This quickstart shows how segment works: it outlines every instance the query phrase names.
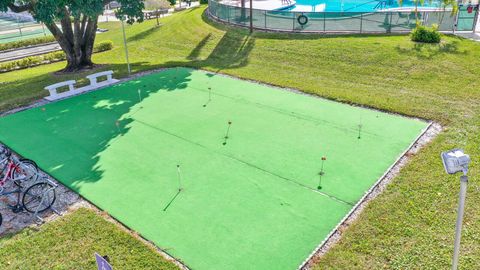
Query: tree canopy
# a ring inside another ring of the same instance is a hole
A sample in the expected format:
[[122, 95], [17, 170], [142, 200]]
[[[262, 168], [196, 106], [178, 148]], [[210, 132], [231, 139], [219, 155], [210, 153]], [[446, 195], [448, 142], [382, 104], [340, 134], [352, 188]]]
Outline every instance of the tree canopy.
[[[103, 12], [106, 5], [113, 1], [110, 0], [0, 0], [0, 11], [4, 12], [10, 10], [17, 13], [24, 12], [28, 12], [32, 15], [34, 19], [45, 24], [45, 25], [56, 39], [67, 56], [67, 64], [66, 71], [74, 71], [84, 67], [93, 65], [91, 58], [97, 28], [98, 18]], [[121, 5], [116, 11], [117, 17], [124, 18], [126, 22], [130, 24], [143, 21], [143, 14], [144, 2], [141, 0], [116, 0]]]

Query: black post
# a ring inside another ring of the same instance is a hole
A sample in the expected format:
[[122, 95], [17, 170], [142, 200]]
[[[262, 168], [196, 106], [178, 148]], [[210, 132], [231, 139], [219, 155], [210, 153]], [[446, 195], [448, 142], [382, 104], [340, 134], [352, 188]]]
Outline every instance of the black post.
[[253, 0], [250, 0], [250, 8], [249, 12], [250, 20], [250, 33], [253, 33], [253, 16], [252, 18], [253, 12]]

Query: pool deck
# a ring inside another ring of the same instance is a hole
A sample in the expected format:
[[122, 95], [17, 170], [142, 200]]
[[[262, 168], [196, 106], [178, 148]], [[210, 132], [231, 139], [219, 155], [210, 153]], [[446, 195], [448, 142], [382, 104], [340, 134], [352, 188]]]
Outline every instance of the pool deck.
[[[296, 4], [296, 2], [292, 0], [288, 1], [276, 0], [262, 0], [260, 1], [253, 1], [253, 9], [270, 10], [275, 10], [288, 7]], [[240, 7], [241, 5], [241, 1], [239, 0], [228, 0], [226, 1], [222, 1], [223, 4]], [[250, 8], [250, 2], [251, 1], [247, 0], [245, 2], [245, 6], [246, 8]]]

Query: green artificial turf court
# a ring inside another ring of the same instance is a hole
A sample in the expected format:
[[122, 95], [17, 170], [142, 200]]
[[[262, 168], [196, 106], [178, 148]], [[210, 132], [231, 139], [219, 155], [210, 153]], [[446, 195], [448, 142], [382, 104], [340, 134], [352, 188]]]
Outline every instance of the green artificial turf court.
[[[117, 85], [0, 118], [0, 140], [22, 155], [34, 160], [50, 174], [193, 269], [295, 269], [335, 227], [370, 188], [422, 132], [428, 126], [425, 122], [339, 103], [223, 76], [185, 68], [175, 68], [137, 78]], [[321, 191], [317, 189], [323, 156], [326, 157]]]

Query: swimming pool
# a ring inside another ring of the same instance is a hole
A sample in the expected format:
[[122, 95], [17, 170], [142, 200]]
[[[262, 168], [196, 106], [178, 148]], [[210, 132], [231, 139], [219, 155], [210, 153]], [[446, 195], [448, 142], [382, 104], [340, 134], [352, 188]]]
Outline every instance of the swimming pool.
[[[478, 10], [478, 5], [460, 5], [458, 14], [453, 14], [451, 7], [442, 7], [437, 0], [425, 1], [425, 5], [418, 7], [418, 13], [414, 12], [415, 6], [412, 0], [404, 0], [401, 6], [394, 0], [385, 0], [391, 2], [378, 2], [382, 0], [338, 0], [299, 0], [289, 3], [285, 0], [265, 0], [259, 1], [262, 5], [252, 9], [250, 14], [249, 8], [232, 5], [232, 1], [216, 0], [209, 0], [208, 15], [215, 20], [230, 24], [262, 30], [287, 32], [330, 33], [407, 33], [416, 27], [417, 20], [428, 26], [437, 25], [439, 30], [444, 32], [463, 31], [473, 31]], [[284, 7], [280, 9], [279, 4], [280, 2]], [[272, 8], [276, 3], [277, 7]], [[379, 3], [383, 3], [381, 7]]]
[[[401, 8], [406, 9], [415, 7], [415, 2], [411, 0], [404, 0], [401, 6], [398, 1], [394, 0], [297, 0], [295, 4], [281, 9], [286, 11], [305, 12], [368, 12], [392, 9], [397, 9]], [[423, 6], [419, 7], [419, 9], [433, 9], [441, 7], [440, 1], [435, 0], [430, 2], [426, 0]]]

